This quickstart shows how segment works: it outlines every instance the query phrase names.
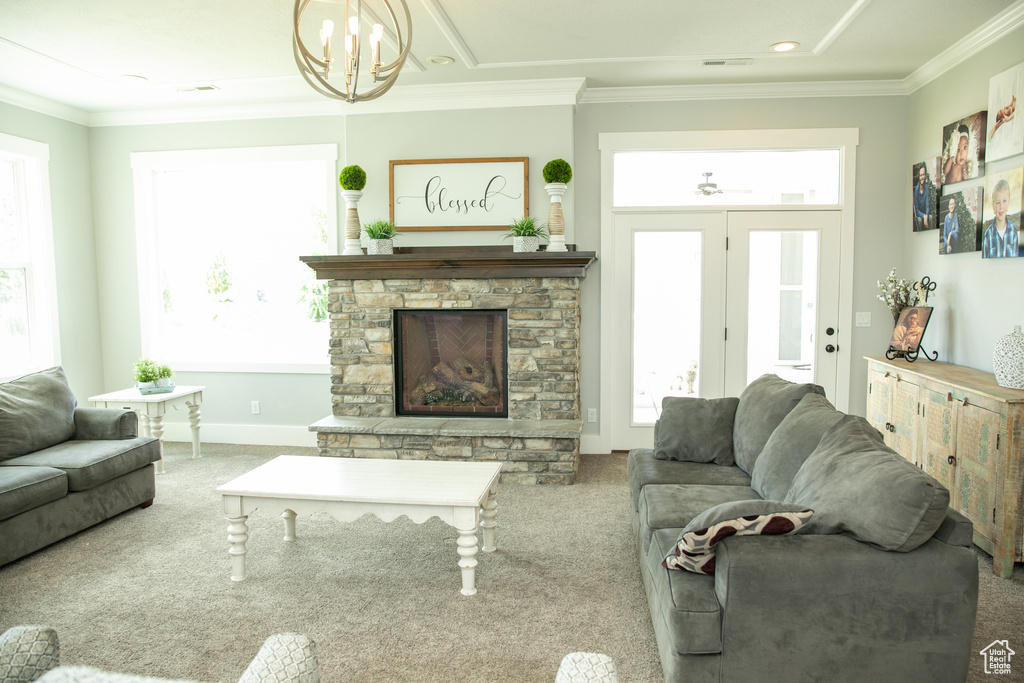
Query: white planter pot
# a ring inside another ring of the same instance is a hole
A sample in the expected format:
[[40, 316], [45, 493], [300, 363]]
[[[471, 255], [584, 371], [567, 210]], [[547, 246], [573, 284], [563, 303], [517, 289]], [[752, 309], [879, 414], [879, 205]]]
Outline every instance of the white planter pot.
[[549, 242], [548, 251], [566, 251], [564, 232], [564, 218], [561, 201], [567, 187], [567, 183], [549, 183], [544, 186], [550, 197], [550, 204], [548, 220]]
[[353, 190], [342, 190], [341, 193], [345, 201], [346, 205], [345, 240], [343, 247], [342, 255], [362, 255], [362, 251], [360, 239], [361, 226], [358, 215], [357, 208], [358, 203], [362, 196], [362, 192]]
[[173, 391], [175, 387], [172, 379], [162, 379], [155, 382], [136, 382], [137, 391], [144, 395], [164, 393], [169, 393]]
[[539, 237], [535, 236], [513, 236], [513, 252], [536, 252], [539, 248]]
[[993, 358], [994, 375], [998, 384], [1003, 387], [1015, 389], [1024, 389], [1024, 334], [1020, 325], [1014, 325], [1014, 332], [999, 340], [994, 347]]
[[369, 255], [376, 255], [393, 254], [393, 239], [369, 239], [366, 253]]

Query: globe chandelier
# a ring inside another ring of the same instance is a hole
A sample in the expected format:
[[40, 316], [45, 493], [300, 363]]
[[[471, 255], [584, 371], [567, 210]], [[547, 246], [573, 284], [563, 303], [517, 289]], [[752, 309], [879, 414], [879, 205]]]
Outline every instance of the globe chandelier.
[[[300, 20], [312, 0], [296, 0], [294, 10], [293, 50], [297, 66], [307, 83], [324, 96], [352, 103], [374, 99], [381, 96], [393, 86], [410, 51], [412, 32], [411, 17], [405, 0], [379, 0], [390, 19], [392, 30], [388, 38], [393, 37], [397, 56], [394, 61], [384, 65], [381, 55], [381, 44], [384, 37], [384, 26], [377, 15], [359, 0], [344, 0], [345, 11], [342, 23], [344, 52], [341, 68], [336, 67], [333, 51], [335, 21], [324, 18], [319, 33], [322, 59], [312, 53], [301, 38]], [[364, 39], [360, 32], [366, 23], [372, 27], [365, 37], [369, 44], [369, 77], [374, 85], [363, 92], [358, 91]], [[394, 7], [400, 8], [404, 21], [404, 34]], [[335, 77], [334, 84], [327, 82], [331, 75]], [[364, 15], [372, 21], [364, 21]], [[317, 3], [322, 7], [325, 3]]]

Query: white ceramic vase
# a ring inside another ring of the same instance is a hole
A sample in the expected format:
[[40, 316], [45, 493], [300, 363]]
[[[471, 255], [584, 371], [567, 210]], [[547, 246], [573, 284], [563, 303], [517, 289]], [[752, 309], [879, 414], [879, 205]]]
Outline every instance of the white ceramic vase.
[[345, 201], [346, 205], [345, 240], [343, 247], [342, 255], [362, 255], [363, 253], [361, 246], [360, 236], [361, 228], [357, 210], [357, 205], [362, 196], [362, 192], [354, 190], [342, 190], [341, 193]]
[[994, 347], [993, 356], [993, 365], [995, 377], [998, 384], [1003, 387], [1015, 389], [1024, 389], [1024, 334], [1020, 325], [1015, 325], [1013, 332], [999, 340]]
[[513, 252], [536, 252], [539, 248], [539, 237], [535, 236], [513, 236]]
[[367, 245], [366, 255], [376, 255], [393, 254], [393, 239], [369, 239]]

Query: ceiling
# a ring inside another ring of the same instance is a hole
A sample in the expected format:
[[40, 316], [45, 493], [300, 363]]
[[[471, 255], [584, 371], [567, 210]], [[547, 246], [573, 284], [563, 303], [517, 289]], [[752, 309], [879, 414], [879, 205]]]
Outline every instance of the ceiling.
[[[524, 93], [549, 83], [578, 83], [577, 90], [591, 92], [730, 85], [904, 83], [965, 44], [981, 44], [1003, 26], [1024, 24], [1024, 0], [673, 0], [624, 3], [617, 0], [408, 0], [414, 31], [411, 56], [395, 88], [381, 100], [409, 91], [483, 91], [513, 87]], [[314, 105], [325, 100], [299, 77], [291, 47], [292, 0], [1, 0], [0, 5], [0, 99], [41, 107], [43, 102], [87, 115], [116, 112], [285, 104], [292, 106]], [[791, 53], [774, 54], [769, 46], [784, 39], [800, 43]], [[316, 12], [343, 11], [336, 0], [312, 0]], [[451, 57], [455, 63], [437, 67], [426, 60], [436, 54]], [[741, 65], [704, 65], [707, 60], [736, 61]]]

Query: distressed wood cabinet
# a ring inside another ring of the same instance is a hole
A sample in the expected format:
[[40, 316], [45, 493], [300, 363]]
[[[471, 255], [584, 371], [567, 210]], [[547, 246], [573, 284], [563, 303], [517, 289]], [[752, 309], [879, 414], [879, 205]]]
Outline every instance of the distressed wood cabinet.
[[992, 374], [942, 362], [888, 360], [883, 357], [866, 357], [868, 364], [867, 419], [884, 434], [886, 443], [909, 461], [925, 470], [950, 490], [952, 506], [974, 522], [974, 543], [993, 556], [993, 572], [1006, 579], [1012, 574], [1014, 562], [1022, 560], [1022, 538], [1024, 530], [1024, 392], [1000, 387]]

